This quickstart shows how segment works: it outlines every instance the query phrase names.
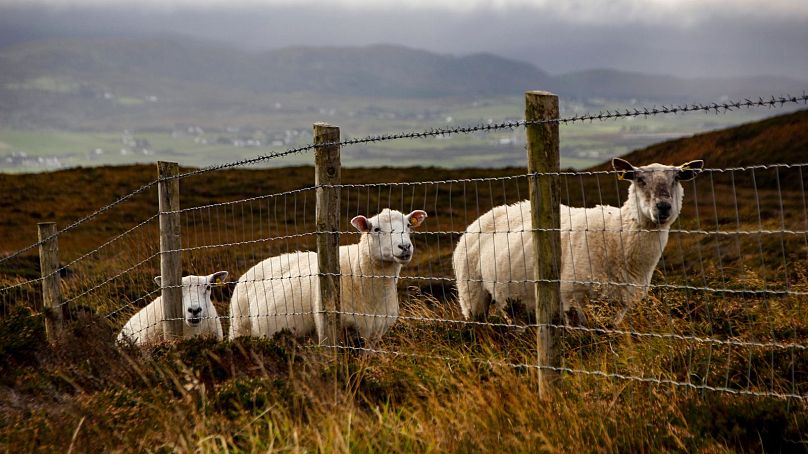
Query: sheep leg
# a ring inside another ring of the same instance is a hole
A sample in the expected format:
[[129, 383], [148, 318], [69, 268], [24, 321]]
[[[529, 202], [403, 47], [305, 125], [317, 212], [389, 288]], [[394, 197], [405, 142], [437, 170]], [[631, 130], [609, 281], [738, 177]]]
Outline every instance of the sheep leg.
[[230, 324], [228, 329], [229, 333], [229, 339], [233, 339], [240, 336], [249, 336], [251, 331], [251, 320], [249, 316], [249, 301], [247, 297], [248, 284], [240, 283], [234, 291], [229, 310], [229, 318]]
[[[567, 325], [584, 326], [588, 326], [588, 321], [583, 309], [583, 298], [579, 295], [574, 295], [573, 299], [568, 304], [564, 306], [566, 310], [563, 312], [564, 322]], [[572, 312], [575, 314], [573, 319], [570, 314]]]
[[485, 321], [487, 318], [490, 302], [490, 296], [483, 286], [481, 282], [471, 282], [463, 280], [457, 280], [458, 297], [464, 317], [468, 320]]

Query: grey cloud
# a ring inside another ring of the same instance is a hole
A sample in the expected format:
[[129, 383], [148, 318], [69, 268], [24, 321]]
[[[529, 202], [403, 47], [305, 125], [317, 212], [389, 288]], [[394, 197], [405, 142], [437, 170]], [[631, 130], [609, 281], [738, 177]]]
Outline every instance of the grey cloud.
[[89, 8], [0, 6], [0, 45], [34, 37], [85, 34], [128, 34], [177, 33], [254, 50], [300, 45], [319, 46], [327, 45], [348, 46], [382, 43], [400, 44], [437, 52], [459, 54], [489, 52], [530, 62], [552, 73], [603, 67], [684, 76], [740, 76], [766, 74], [783, 75], [808, 80], [808, 28], [802, 15], [791, 18], [782, 15], [754, 16], [744, 14], [707, 12], [695, 25], [676, 17], [648, 22], [626, 20], [614, 25], [570, 21], [548, 8], [512, 8], [494, 11], [474, 10], [460, 14], [442, 10], [383, 11], [378, 9], [336, 8], [327, 11], [309, 7], [275, 6], [271, 7], [142, 9], [130, 7]]

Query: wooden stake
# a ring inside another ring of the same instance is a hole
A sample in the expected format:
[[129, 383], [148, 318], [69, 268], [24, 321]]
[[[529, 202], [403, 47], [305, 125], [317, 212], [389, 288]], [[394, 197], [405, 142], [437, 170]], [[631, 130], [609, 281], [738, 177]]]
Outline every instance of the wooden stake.
[[52, 343], [56, 341], [63, 325], [62, 308], [62, 297], [60, 285], [58, 245], [58, 239], [55, 235], [57, 231], [56, 223], [52, 222], [38, 223], [38, 237], [40, 242], [39, 253], [42, 282], [43, 305], [46, 313], [45, 324], [47, 340]]
[[160, 161], [156, 164], [158, 168], [159, 220], [160, 234], [161, 294], [162, 298], [164, 322], [164, 340], [177, 339], [183, 336], [184, 317], [182, 303], [182, 294], [181, 283], [182, 275], [180, 227], [179, 179], [175, 177], [179, 174], [179, 167], [177, 163]]
[[323, 185], [339, 185], [341, 180], [340, 147], [333, 144], [340, 141], [340, 131], [338, 127], [323, 123], [315, 123], [313, 127], [314, 145], [331, 144], [326, 146], [318, 146], [315, 150], [316, 219], [318, 264], [320, 273], [319, 280], [319, 304], [314, 306], [326, 314], [315, 314], [323, 322], [318, 324], [318, 338], [322, 345], [335, 345], [339, 342], [341, 331], [340, 313], [341, 308], [340, 299], [339, 235], [340, 219], [340, 192], [338, 188], [330, 187], [319, 187]]
[[[532, 234], [532, 252], [534, 256], [534, 278], [537, 282], [535, 289], [537, 323], [539, 327], [537, 341], [538, 363], [540, 367], [540, 397], [545, 398], [549, 397], [547, 386], [557, 375], [540, 366], [558, 367], [560, 363], [560, 353], [558, 349], [559, 330], [550, 328], [547, 324], [557, 324], [561, 321], [560, 312], [560, 185], [558, 173], [560, 168], [559, 145], [559, 127], [557, 121], [526, 125], [527, 145], [528, 173], [550, 174], [530, 178], [529, 188], [531, 207], [531, 220], [534, 230]], [[541, 91], [527, 91], [525, 97], [525, 117], [528, 122], [559, 118], [558, 97], [552, 93]]]

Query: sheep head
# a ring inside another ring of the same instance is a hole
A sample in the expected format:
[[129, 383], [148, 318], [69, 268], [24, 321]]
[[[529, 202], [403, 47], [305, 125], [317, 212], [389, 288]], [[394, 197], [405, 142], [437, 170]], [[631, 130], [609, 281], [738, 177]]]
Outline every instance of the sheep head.
[[[187, 325], [193, 327], [197, 326], [204, 320], [210, 317], [209, 306], [212, 288], [221, 285], [228, 274], [228, 271], [220, 271], [207, 276], [201, 276], [191, 275], [183, 277], [181, 281], [184, 320]], [[157, 275], [154, 279], [157, 284], [161, 286], [161, 277]]]
[[613, 168], [618, 172], [618, 179], [632, 181], [629, 190], [629, 202], [636, 204], [637, 214], [662, 227], [668, 227], [676, 220], [681, 209], [683, 194], [683, 189], [680, 182], [694, 179], [703, 169], [704, 162], [700, 160], [693, 161], [677, 166], [664, 165], [655, 163], [640, 167], [635, 167], [627, 161], [615, 157], [612, 161]]
[[411, 261], [414, 251], [414, 247], [410, 239], [411, 229], [420, 226], [428, 214], [422, 210], [416, 210], [406, 215], [396, 210], [385, 209], [380, 213], [368, 219], [364, 216], [355, 216], [350, 223], [358, 230], [363, 233], [363, 240], [367, 243], [364, 247], [373, 261], [390, 262], [406, 264]]

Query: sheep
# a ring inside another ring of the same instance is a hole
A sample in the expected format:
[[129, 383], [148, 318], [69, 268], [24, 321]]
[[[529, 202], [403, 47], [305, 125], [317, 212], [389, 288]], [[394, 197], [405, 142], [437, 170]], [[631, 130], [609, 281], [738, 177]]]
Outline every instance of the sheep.
[[[670, 226], [678, 218], [683, 198], [683, 188], [679, 182], [694, 179], [703, 167], [703, 160], [692, 161], [677, 167], [655, 164], [636, 168], [626, 161], [614, 157], [612, 164], [620, 180], [630, 180], [627, 198], [621, 208], [599, 205], [592, 208], [560, 207], [561, 251], [560, 287], [562, 309], [566, 321], [569, 309], [573, 307], [581, 322], [586, 323], [581, 310], [584, 297], [614, 301], [623, 306], [614, 321], [619, 324], [631, 305], [646, 295], [653, 273], [668, 240]], [[534, 283], [525, 281], [533, 280], [532, 230], [529, 200], [510, 205], [498, 206], [484, 214], [470, 225], [459, 239], [452, 258], [459, 302], [465, 319], [486, 320], [491, 299], [497, 311], [502, 311], [508, 300], [520, 300], [527, 310], [535, 311]]]
[[[420, 226], [428, 214], [422, 210], [416, 210], [406, 215], [387, 208], [370, 219], [360, 215], [353, 218], [350, 223], [361, 233], [360, 242], [339, 247], [342, 324], [344, 328], [353, 328], [365, 339], [378, 339], [392, 326], [398, 315], [399, 306], [396, 285], [401, 268], [413, 258], [414, 247], [410, 240], [410, 229]], [[230, 339], [245, 335], [270, 337], [286, 327], [295, 337], [305, 337], [321, 330], [323, 316], [317, 308], [319, 304], [318, 260], [316, 252], [299, 251], [269, 258], [252, 267], [238, 280], [232, 296], [230, 308], [231, 326], [229, 333]]]
[[[211, 301], [211, 290], [213, 286], [221, 283], [229, 273], [225, 271], [220, 271], [207, 276], [199, 276], [191, 275], [183, 277], [181, 281], [183, 311], [185, 324], [183, 337], [187, 338], [199, 336], [215, 336], [217, 340], [223, 340], [223, 332], [217, 312]], [[130, 341], [137, 345], [145, 345], [162, 340], [164, 316], [162, 298], [158, 297], [138, 312], [124, 325], [117, 338], [119, 342]], [[161, 285], [161, 277], [157, 275], [154, 279], [157, 285]]]

